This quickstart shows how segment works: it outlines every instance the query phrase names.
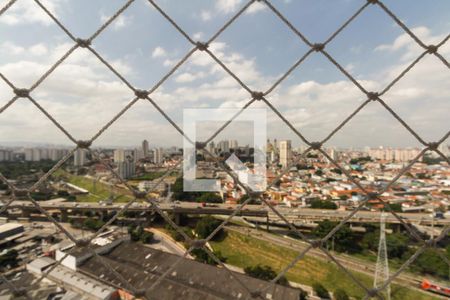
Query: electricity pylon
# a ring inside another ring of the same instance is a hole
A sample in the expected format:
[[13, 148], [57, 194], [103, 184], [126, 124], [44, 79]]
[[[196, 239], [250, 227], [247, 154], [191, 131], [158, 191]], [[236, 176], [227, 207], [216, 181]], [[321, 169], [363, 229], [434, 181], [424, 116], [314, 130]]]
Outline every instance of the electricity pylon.
[[[385, 229], [385, 225], [386, 213], [382, 212], [380, 219], [380, 232], [377, 261], [375, 271], [374, 288], [378, 288], [382, 286], [389, 278], [389, 270], [387, 249], [386, 242]], [[390, 300], [390, 284], [388, 284], [379, 294], [383, 296], [385, 300]]]

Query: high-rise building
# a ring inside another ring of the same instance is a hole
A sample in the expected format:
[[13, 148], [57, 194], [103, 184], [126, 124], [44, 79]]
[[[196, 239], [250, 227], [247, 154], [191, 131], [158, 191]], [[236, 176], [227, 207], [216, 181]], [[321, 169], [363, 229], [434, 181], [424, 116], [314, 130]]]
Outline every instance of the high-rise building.
[[236, 149], [238, 148], [238, 144], [237, 140], [229, 140], [229, 148], [232, 149]]
[[280, 164], [281, 164], [283, 168], [285, 168], [289, 165], [292, 155], [291, 141], [289, 140], [279, 141]]
[[155, 148], [153, 151], [153, 162], [156, 164], [161, 164], [163, 161], [163, 149], [161, 148]]
[[221, 150], [219, 151], [223, 153], [227, 152], [230, 152], [230, 141], [228, 140], [224, 140], [226, 141], [220, 141], [218, 144], [218, 148]]
[[41, 149], [36, 148], [32, 148], [32, 161], [40, 161], [41, 159]]
[[13, 151], [4, 149], [0, 149], [0, 161], [11, 161], [13, 156]]
[[123, 149], [115, 149], [113, 155], [114, 162], [116, 163], [125, 161], [125, 150]]
[[125, 161], [115, 163], [117, 164], [117, 171], [119, 176], [124, 179], [128, 179], [135, 175], [135, 164], [133, 161], [127, 160]]
[[79, 167], [83, 166], [86, 162], [86, 151], [88, 150], [82, 149], [77, 149], [74, 153], [74, 166]]
[[215, 143], [212, 141], [208, 144], [207, 149], [211, 154], [216, 154]]
[[143, 140], [142, 145], [142, 149], [144, 157], [145, 158], [149, 156], [149, 144], [147, 140]]
[[136, 158], [133, 150], [117, 149], [115, 151], [114, 149], [113, 158], [115, 163], [119, 162], [123, 162], [127, 160], [135, 160]]

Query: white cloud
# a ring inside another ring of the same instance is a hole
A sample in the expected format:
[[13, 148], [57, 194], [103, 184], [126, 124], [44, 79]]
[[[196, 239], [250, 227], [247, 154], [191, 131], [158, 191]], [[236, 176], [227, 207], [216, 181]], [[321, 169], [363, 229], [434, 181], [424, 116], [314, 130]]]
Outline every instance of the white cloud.
[[159, 46], [155, 48], [152, 53], [152, 57], [155, 58], [165, 57], [167, 55], [166, 51], [161, 47]]
[[204, 77], [206, 75], [202, 72], [199, 72], [195, 74], [186, 72], [183, 73], [175, 77], [175, 81], [178, 83], [188, 83]]
[[175, 65], [176, 63], [176, 61], [174, 60], [169, 59], [165, 59], [163, 63], [163, 65], [167, 67], [171, 67]]
[[9, 55], [16, 55], [21, 54], [26, 50], [22, 47], [14, 44], [14, 43], [7, 41], [6, 41], [1, 44], [0, 45], [0, 52]]
[[[14, 3], [0, 18], [0, 22], [11, 26], [25, 24], [39, 23], [48, 26], [55, 23], [34, 1], [30, 0], [21, 0]], [[55, 16], [58, 16], [61, 2], [66, 0], [44, 0], [40, 2]]]
[[208, 21], [212, 19], [212, 13], [210, 11], [206, 10], [202, 10], [200, 14], [201, 19], [204, 21]]
[[30, 47], [30, 53], [32, 53], [34, 55], [39, 56], [44, 55], [48, 53], [48, 49], [47, 48], [44, 44], [40, 43], [35, 45], [34, 45]]
[[[111, 24], [110, 27], [111, 27], [115, 30], [118, 30], [130, 24], [131, 18], [126, 16], [123, 13], [117, 17]], [[106, 15], [102, 12], [100, 15], [101, 22], [103, 23], [110, 19], [112, 17], [107, 15]]]
[[218, 0], [216, 3], [216, 9], [221, 12], [224, 13], [230, 13], [236, 11], [239, 6], [241, 2], [241, 0]]
[[198, 32], [194, 33], [193, 37], [195, 40], [199, 40], [203, 38], [204, 34], [203, 32]]
[[267, 9], [267, 5], [264, 4], [260, 2], [254, 2], [246, 11], [246, 13], [251, 14], [259, 12]]
[[[121, 83], [85, 49], [77, 49], [33, 94], [39, 102], [78, 139], [88, 139], [132, 98], [132, 92]], [[283, 113], [294, 126], [312, 140], [320, 140], [333, 129], [366, 98], [350, 81], [324, 82], [305, 80], [289, 84], [285, 82], [268, 96], [268, 100]], [[205, 53], [197, 51], [169, 81], [156, 90], [152, 97], [176, 122], [180, 122], [182, 109], [186, 107], [241, 107], [251, 98], [246, 91]], [[447, 70], [437, 58], [429, 54], [426, 61], [420, 63], [410, 72], [385, 96], [385, 100], [396, 111], [430, 140], [437, 140], [448, 121], [450, 82]], [[388, 145], [403, 142], [408, 134], [401, 129], [391, 129], [398, 125], [381, 106], [374, 102], [358, 114], [358, 118], [344, 127], [345, 136], [341, 134], [331, 142], [342, 145], [362, 145], [371, 143]], [[101, 140], [102, 144], [115, 144], [130, 143], [140, 138], [155, 135], [154, 139], [163, 145], [174, 144], [177, 136], [163, 118], [155, 111], [150, 115], [141, 113], [140, 106], [137, 110], [120, 118], [118, 125], [114, 125], [116, 135], [107, 130]], [[254, 59], [232, 49], [223, 42], [215, 42], [210, 45], [211, 51], [233, 71], [253, 90], [263, 90], [276, 80], [268, 75], [261, 73]], [[46, 71], [49, 65], [61, 56], [72, 44], [68, 43], [49, 47], [48, 52], [39, 63], [23, 60], [18, 62], [0, 63], [0, 69], [19, 86], [26, 87]], [[0, 136], [5, 140], [16, 140], [15, 129], [19, 119], [28, 129], [39, 125], [33, 116], [34, 111], [23, 108], [17, 118], [6, 119], [0, 114]], [[395, 77], [406, 67], [407, 61], [384, 69], [381, 74], [382, 80], [369, 80], [362, 78], [358, 81], [369, 90], [378, 91], [382, 89], [386, 81]], [[268, 131], [273, 136], [295, 139], [293, 135], [273, 112], [269, 117]], [[165, 66], [171, 66], [178, 61], [160, 47], [153, 49], [152, 57], [159, 57]], [[112, 64], [124, 75], [130, 74], [134, 69], [123, 60], [112, 60]], [[412, 55], [416, 48], [402, 45], [400, 55]], [[446, 58], [450, 53], [450, 43], [439, 50]], [[33, 131], [21, 130], [25, 138], [35, 139]], [[439, 40], [440, 36], [434, 36], [429, 33], [426, 41]], [[398, 47], [397, 37], [386, 49]], [[38, 131], [37, 135], [44, 140], [48, 138], [48, 134]], [[264, 103], [256, 102], [251, 107], [264, 107]], [[425, 104], [427, 108], [425, 113], [420, 107]], [[385, 138], [386, 133], [392, 136], [389, 140]], [[6, 42], [0, 44], [0, 51], [4, 51], [2, 47]], [[0, 83], [0, 94], [4, 94], [2, 87]], [[171, 132], [169, 136], [160, 133]], [[15, 110], [14, 105], [7, 110]]]

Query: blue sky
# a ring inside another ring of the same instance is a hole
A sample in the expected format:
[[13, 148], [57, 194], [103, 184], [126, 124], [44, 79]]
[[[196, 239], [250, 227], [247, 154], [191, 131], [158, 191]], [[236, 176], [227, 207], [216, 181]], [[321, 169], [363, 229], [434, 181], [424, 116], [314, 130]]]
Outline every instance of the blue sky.
[[[89, 139], [133, 98], [133, 93], [95, 57], [85, 49], [78, 49], [31, 94], [77, 139]], [[136, 87], [149, 89], [185, 55], [193, 46], [145, 0], [136, 0], [117, 20], [94, 40], [93, 47]], [[253, 90], [266, 90], [309, 49], [265, 4], [255, 3], [210, 45], [210, 49]], [[299, 131], [312, 141], [321, 140], [365, 99], [363, 94], [320, 53], [314, 53], [268, 96], [268, 100], [287, 117]], [[421, 53], [421, 49], [377, 5], [371, 5], [327, 46], [327, 51], [368, 90], [380, 91]], [[18, 87], [29, 87], [74, 44], [32, 0], [18, 0], [0, 19], [0, 71]], [[384, 100], [428, 141], [438, 140], [449, 130], [450, 92], [450, 71], [437, 57], [427, 56], [412, 71], [384, 96]], [[152, 94], [152, 98], [181, 126], [183, 108], [241, 107], [250, 99], [248, 93], [205, 54], [197, 51], [181, 68]], [[362, 0], [319, 1], [278, 0], [270, 2], [312, 42], [321, 42], [366, 2]], [[155, 146], [181, 145], [181, 137], [148, 102], [139, 101], [100, 137], [94, 145], [138, 145], [145, 137]], [[416, 141], [379, 103], [371, 103], [339, 133], [328, 142], [329, 146], [416, 146]], [[206, 40], [245, 4], [245, 0], [190, 1], [158, 0], [157, 4], [169, 15], [195, 40]], [[23, 141], [65, 144], [70, 141], [58, 130], [28, 101], [21, 99], [0, 115], [0, 142], [9, 143]], [[383, 2], [427, 44], [438, 43], [450, 32], [450, 2], [445, 0], [423, 1], [393, 0]], [[87, 38], [122, 5], [125, 1], [92, 1], [48, 0], [43, 2], [76, 37]], [[300, 141], [273, 113], [268, 112], [268, 135], [280, 139], [292, 139], [295, 146]], [[235, 124], [217, 138], [236, 136], [244, 141], [250, 134]], [[0, 81], [0, 105], [4, 105], [12, 96], [10, 88]], [[438, 51], [450, 60], [450, 41]], [[262, 102], [251, 107], [262, 107]]]

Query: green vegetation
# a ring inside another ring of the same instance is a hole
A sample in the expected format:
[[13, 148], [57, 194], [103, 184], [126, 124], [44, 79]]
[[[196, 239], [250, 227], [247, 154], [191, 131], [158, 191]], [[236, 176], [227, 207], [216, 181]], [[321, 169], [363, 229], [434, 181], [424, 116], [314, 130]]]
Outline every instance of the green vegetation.
[[92, 218], [88, 218], [83, 222], [82, 227], [83, 228], [88, 230], [97, 231], [105, 224], [102, 220], [100, 220]]
[[[297, 251], [285, 248], [275, 244], [266, 242], [246, 235], [230, 231], [223, 240], [210, 242], [215, 251], [220, 251], [227, 260], [227, 263], [233, 265], [243, 268], [261, 264], [269, 266], [278, 273], [292, 261], [298, 255]], [[360, 299], [365, 295], [365, 291], [352, 281], [347, 274], [340, 270], [336, 265], [331, 262], [326, 262], [309, 256], [305, 256], [290, 269], [286, 274], [287, 280], [304, 284], [311, 285], [315, 282], [319, 282], [326, 288], [330, 290], [344, 289], [350, 297]], [[391, 286], [392, 294], [392, 299], [397, 300], [410, 299], [421, 300], [437, 298], [395, 284]], [[373, 277], [357, 272], [350, 272], [367, 287], [371, 287], [373, 283]]]
[[318, 282], [314, 282], [316, 283], [313, 283], [312, 287], [317, 296], [321, 298], [328, 299], [330, 298], [330, 296], [329, 292], [323, 285]]
[[335, 299], [336, 300], [349, 300], [349, 297], [345, 291], [346, 290], [341, 289], [337, 289], [333, 294], [333, 295]]
[[320, 209], [337, 209], [337, 205], [334, 202], [325, 200], [313, 200], [311, 203], [311, 208]]
[[129, 226], [128, 228], [128, 232], [132, 241], [140, 241], [145, 244], [151, 243], [153, 240], [154, 235], [152, 232], [144, 230], [142, 226]]
[[[195, 258], [195, 260], [200, 262], [212, 265], [218, 265], [218, 263], [213, 259], [211, 257], [205, 250], [200, 248], [197, 248], [193, 250], [192, 249], [191, 253]], [[220, 251], [215, 251], [214, 254], [221, 262], [225, 262], [226, 260], [225, 256], [224, 258]]]
[[16, 267], [18, 264], [18, 253], [17, 251], [13, 249], [14, 250], [8, 250], [5, 254], [1, 255], [0, 256], [0, 268], [4, 268], [8, 266], [8, 265], [11, 267]]
[[56, 162], [49, 160], [43, 160], [39, 161], [4, 161], [0, 162], [0, 171], [6, 178], [11, 179], [17, 179], [21, 176], [28, 175], [40, 172], [44, 172], [45, 173], [49, 171], [53, 166]]
[[[355, 255], [359, 258], [375, 262], [379, 244], [379, 227], [369, 224], [363, 225], [366, 229], [366, 233], [361, 233], [353, 232], [346, 223], [325, 243], [326, 248], [339, 252], [343, 252]], [[409, 271], [425, 275], [434, 276], [444, 280], [448, 280], [449, 276], [447, 264], [443, 260], [441, 256], [446, 256], [450, 260], [450, 247], [449, 240], [445, 240], [441, 245], [437, 245], [437, 248], [427, 249], [410, 265]], [[407, 234], [399, 232], [394, 232], [386, 235], [387, 250], [391, 268], [395, 269], [399, 267], [417, 251], [419, 244]], [[323, 220], [312, 232], [315, 238], [323, 238], [339, 223], [327, 220]], [[297, 238], [295, 234], [291, 234], [292, 238]]]
[[134, 180], [146, 180], [151, 181], [161, 177], [166, 173], [164, 172], [160, 171], [162, 172], [147, 172], [143, 174], [132, 178]]
[[[360, 252], [361, 249], [359, 245], [356, 241], [356, 239], [348, 224], [345, 224], [334, 234], [332, 239], [328, 239], [326, 243], [328, 248], [334, 248], [335, 251], [342, 252], [347, 252], [351, 253]], [[313, 233], [316, 237], [321, 238], [325, 237], [326, 235], [338, 225], [338, 222], [334, 222], [327, 220], [320, 222], [318, 226], [313, 230]]]
[[370, 156], [366, 156], [364, 157], [354, 158], [350, 160], [350, 164], [364, 164], [364, 163], [372, 161], [371, 157]]
[[[270, 281], [276, 278], [277, 277], [277, 273], [269, 266], [265, 265], [257, 265], [255, 266], [249, 266], [244, 268], [244, 272], [248, 275], [252, 277], [268, 281]], [[288, 285], [288, 283], [287, 279], [283, 276], [277, 280], [277, 284]]]
[[300, 288], [299, 287], [300, 292], [299, 296], [299, 300], [307, 300], [308, 298], [308, 293], [302, 289]]
[[190, 202], [213, 203], [223, 203], [222, 199], [217, 193], [209, 192], [187, 192], [183, 191], [183, 177], [178, 177], [172, 187], [173, 194], [171, 199], [176, 200]]
[[[54, 177], [58, 177], [64, 180], [81, 188], [88, 190], [90, 194], [82, 195], [78, 195], [75, 199], [79, 202], [97, 202], [101, 200], [107, 200], [111, 195], [111, 191], [109, 186], [99, 181], [94, 183], [95, 180], [83, 176], [75, 175], [63, 170], [59, 169], [53, 175]], [[117, 195], [113, 202], [127, 202], [133, 199], [133, 197], [125, 193], [131, 193], [127, 190], [121, 188], [120, 192], [125, 194], [117, 194], [117, 188], [114, 188]]]
[[[246, 194], [242, 196], [238, 201], [239, 204], [241, 204], [245, 202], [249, 198], [248, 194]], [[250, 200], [247, 204], [251, 205], [254, 204], [258, 204], [261, 202], [257, 200], [253, 198], [253, 199]]]
[[[208, 216], [201, 218], [197, 223], [195, 229], [195, 231], [199, 238], [204, 239], [208, 237], [222, 222], [222, 221], [216, 219], [210, 216]], [[221, 228], [216, 234], [213, 238], [214, 239], [220, 237], [223, 231]]]

